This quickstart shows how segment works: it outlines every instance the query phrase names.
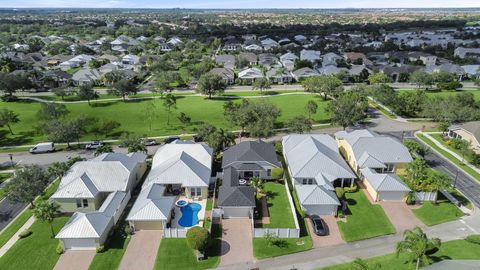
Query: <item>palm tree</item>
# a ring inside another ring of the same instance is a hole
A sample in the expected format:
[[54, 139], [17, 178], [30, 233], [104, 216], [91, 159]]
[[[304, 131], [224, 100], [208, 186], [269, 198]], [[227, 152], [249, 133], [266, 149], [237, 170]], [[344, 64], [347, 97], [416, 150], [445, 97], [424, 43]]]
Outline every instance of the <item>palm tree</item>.
[[356, 270], [375, 270], [380, 269], [381, 265], [377, 263], [371, 265], [364, 260], [360, 258], [356, 258], [352, 263], [353, 269]]
[[263, 188], [264, 184], [262, 179], [260, 177], [256, 176], [255, 176], [251, 178], [250, 181], [251, 186], [255, 189], [256, 193], [256, 196], [258, 200], [261, 196], [263, 192]]
[[428, 252], [440, 247], [441, 243], [441, 240], [437, 238], [429, 239], [422, 229], [417, 226], [414, 229], [405, 231], [404, 234], [404, 240], [396, 244], [396, 252], [397, 256], [403, 253], [407, 254], [411, 259], [412, 261], [416, 261], [416, 270], [418, 270], [421, 265], [427, 265], [432, 261], [429, 257]]
[[112, 153], [113, 151], [112, 146], [107, 144], [105, 144], [99, 147], [95, 150], [94, 156], [98, 156], [104, 153]]
[[167, 111], [167, 125], [171, 124], [170, 123], [170, 118], [171, 110], [177, 108], [176, 105], [176, 98], [175, 96], [171, 94], [167, 94], [164, 99], [163, 106], [164, 106], [166, 111]]
[[48, 167], [47, 171], [50, 176], [55, 176], [53, 177], [59, 178], [63, 177], [66, 172], [68, 171], [70, 166], [69, 165], [67, 162], [54, 162]]
[[[430, 175], [429, 180], [428, 178], [429, 185], [434, 191], [438, 193], [439, 190], [444, 189], [445, 189], [451, 186], [451, 181], [448, 175], [444, 173], [439, 171], [433, 170]], [[437, 194], [433, 203], [437, 204], [437, 199], [438, 195]]]
[[417, 186], [424, 181], [427, 175], [427, 167], [426, 163], [424, 159], [420, 157], [416, 157], [414, 160], [407, 165], [406, 173], [408, 178], [411, 182]]
[[35, 217], [43, 222], [47, 222], [50, 224], [51, 232], [52, 239], [55, 235], [53, 228], [52, 222], [59, 212], [59, 205], [54, 202], [44, 201], [42, 201], [34, 208], [33, 213]]

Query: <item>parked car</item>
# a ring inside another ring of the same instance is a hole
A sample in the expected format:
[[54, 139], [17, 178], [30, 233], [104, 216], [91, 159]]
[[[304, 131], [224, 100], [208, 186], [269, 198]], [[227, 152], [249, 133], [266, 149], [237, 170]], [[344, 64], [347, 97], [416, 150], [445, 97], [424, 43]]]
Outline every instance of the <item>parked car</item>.
[[143, 141], [143, 144], [146, 146], [153, 146], [158, 144], [156, 140], [154, 139], [147, 139]]
[[100, 141], [92, 141], [92, 142], [86, 145], [85, 148], [85, 149], [90, 150], [94, 150], [104, 145], [104, 143]]
[[315, 234], [321, 236], [325, 236], [329, 234], [328, 227], [324, 220], [317, 215], [311, 215], [310, 218], [312, 222], [314, 231]]
[[180, 137], [174, 136], [170, 137], [169, 137], [164, 140], [164, 143], [167, 144], [168, 144], [180, 139]]
[[48, 142], [44, 143], [40, 143], [36, 145], [29, 150], [29, 152], [33, 154], [42, 153], [46, 153], [53, 152], [55, 151], [55, 147], [53, 142]]

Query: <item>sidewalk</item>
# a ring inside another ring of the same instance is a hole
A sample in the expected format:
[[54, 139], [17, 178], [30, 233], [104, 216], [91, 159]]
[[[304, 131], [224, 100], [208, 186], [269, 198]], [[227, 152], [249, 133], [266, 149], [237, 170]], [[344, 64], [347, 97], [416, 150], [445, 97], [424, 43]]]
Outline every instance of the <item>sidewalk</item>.
[[34, 223], [35, 219], [32, 215], [26, 222], [5, 244], [0, 249], [0, 257], [1, 257], [17, 242], [19, 238], [18, 235], [25, 230], [26, 230]]

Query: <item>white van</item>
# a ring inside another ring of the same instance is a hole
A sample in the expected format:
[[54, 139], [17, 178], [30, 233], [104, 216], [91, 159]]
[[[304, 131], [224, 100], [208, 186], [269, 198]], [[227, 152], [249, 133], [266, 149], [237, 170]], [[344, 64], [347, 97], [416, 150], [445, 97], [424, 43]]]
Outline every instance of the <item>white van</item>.
[[39, 143], [29, 150], [29, 152], [33, 154], [42, 153], [54, 152], [55, 151], [55, 147], [53, 142], [48, 142], [44, 143]]

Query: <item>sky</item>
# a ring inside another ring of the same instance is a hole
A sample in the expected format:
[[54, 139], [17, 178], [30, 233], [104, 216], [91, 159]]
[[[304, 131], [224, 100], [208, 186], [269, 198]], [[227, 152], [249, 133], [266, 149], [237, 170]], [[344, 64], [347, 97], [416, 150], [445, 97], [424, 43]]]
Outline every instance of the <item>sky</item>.
[[222, 9], [241, 8], [412, 8], [469, 7], [480, 7], [480, 0], [399, 0], [395, 1], [387, 0], [345, 0], [341, 1], [323, 0], [220, 0], [137, 0], [0, 0], [0, 7], [5, 8], [29, 8], [33, 7], [38, 8], [58, 7], [69, 8], [199, 8], [203, 9], [216, 8]]

